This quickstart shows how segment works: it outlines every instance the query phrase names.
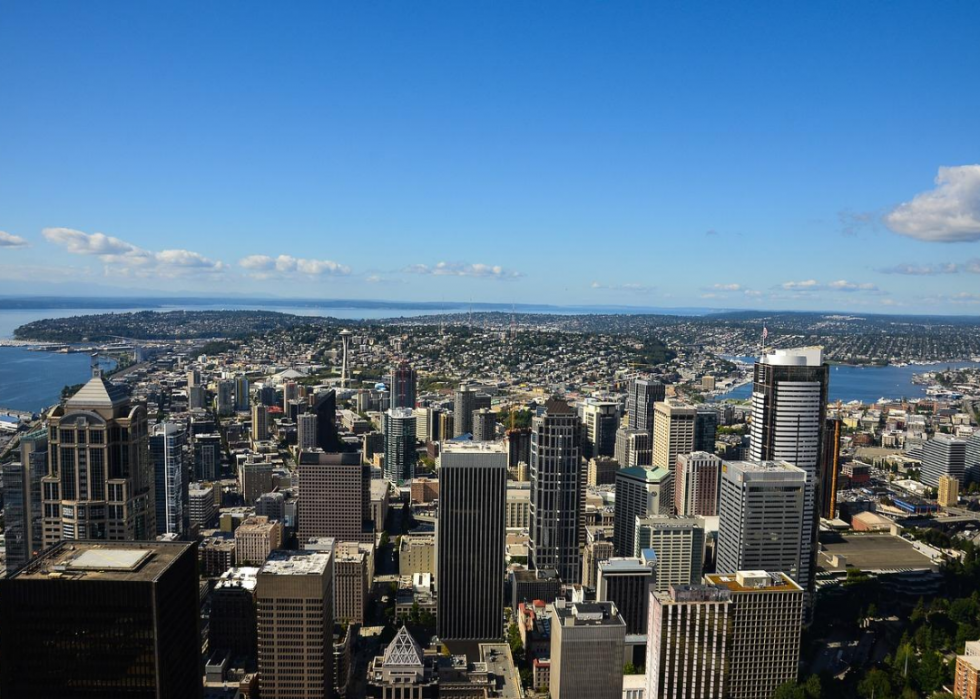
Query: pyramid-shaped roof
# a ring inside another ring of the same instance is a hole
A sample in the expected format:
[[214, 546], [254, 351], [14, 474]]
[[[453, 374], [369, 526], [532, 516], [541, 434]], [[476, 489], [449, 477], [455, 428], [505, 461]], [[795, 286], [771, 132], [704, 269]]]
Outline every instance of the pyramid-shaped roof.
[[385, 651], [383, 662], [383, 666], [400, 666], [423, 667], [423, 653], [421, 647], [409, 633], [407, 626], [402, 626]]
[[129, 399], [128, 390], [123, 386], [113, 384], [101, 376], [94, 376], [66, 402], [66, 407], [78, 409], [91, 408], [113, 408], [125, 404]]

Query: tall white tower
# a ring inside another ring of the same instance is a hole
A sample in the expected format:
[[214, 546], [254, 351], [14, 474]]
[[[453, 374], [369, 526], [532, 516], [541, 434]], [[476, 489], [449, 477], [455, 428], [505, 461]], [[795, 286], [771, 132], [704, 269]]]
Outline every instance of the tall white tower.
[[344, 328], [340, 333], [343, 349], [341, 380], [341, 388], [347, 388], [348, 376], [348, 355], [350, 340], [352, 332]]

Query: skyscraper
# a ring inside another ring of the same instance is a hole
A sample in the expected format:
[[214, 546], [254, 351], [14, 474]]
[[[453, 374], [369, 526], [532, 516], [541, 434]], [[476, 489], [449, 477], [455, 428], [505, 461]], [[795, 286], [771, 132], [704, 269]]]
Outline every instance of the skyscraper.
[[328, 453], [339, 451], [340, 445], [336, 421], [336, 392], [332, 389], [318, 391], [313, 400], [311, 406], [311, 412], [317, 416], [317, 447]]
[[216, 404], [216, 411], [220, 417], [228, 417], [234, 415], [235, 409], [235, 402], [234, 398], [235, 386], [235, 381], [231, 380], [220, 380], [217, 385]]
[[680, 515], [698, 515], [706, 517], [716, 516], [718, 511], [719, 488], [722, 460], [713, 454], [702, 451], [696, 451], [690, 454], [682, 454], [677, 457], [674, 486], [674, 504], [675, 512]]
[[186, 434], [182, 427], [174, 423], [165, 422], [156, 425], [152, 428], [149, 440], [150, 453], [154, 472], [156, 533], [182, 536], [186, 530], [185, 524], [188, 493], [188, 473], [185, 461]]
[[532, 418], [531, 457], [531, 526], [529, 548], [530, 557], [535, 569], [556, 569], [562, 581], [571, 582], [581, 579], [580, 545], [585, 543], [581, 516], [584, 506], [584, 474], [580, 454], [580, 423], [577, 415], [564, 400], [554, 397], [546, 401], [544, 413]]
[[725, 674], [728, 652], [727, 643], [731, 621], [731, 593], [727, 589], [706, 585], [675, 586], [666, 592], [650, 592], [646, 671], [646, 699], [720, 699], [725, 697]]
[[950, 476], [963, 483], [965, 478], [967, 441], [946, 435], [938, 434], [923, 444], [922, 451], [922, 464], [920, 474], [920, 479], [923, 483], [932, 487], [938, 487], [940, 476]]
[[414, 478], [417, 455], [416, 446], [416, 420], [412, 409], [406, 408], [393, 408], [383, 413], [384, 429], [384, 474], [386, 479], [398, 483], [409, 480]]
[[695, 451], [703, 451], [711, 454], [715, 454], [715, 445], [717, 428], [719, 421], [719, 414], [717, 409], [709, 405], [700, 405], [696, 407], [695, 430], [693, 449]]
[[244, 657], [254, 661], [257, 655], [256, 600], [256, 577], [259, 569], [255, 567], [239, 567], [226, 570], [214, 585], [210, 599], [210, 610], [208, 628], [208, 650], [215, 651], [225, 649], [229, 650], [234, 658]]
[[733, 699], [771, 699], [779, 686], [798, 678], [804, 599], [804, 590], [785, 574], [760, 571], [742, 571], [732, 575], [705, 575], [706, 584], [728, 591], [731, 599], [730, 613], [731, 621], [727, 655], [728, 659], [725, 694]]
[[808, 579], [810, 562], [803, 554], [801, 534], [805, 523], [807, 472], [786, 462], [775, 462], [724, 462], [722, 474], [716, 571], [723, 574], [733, 574], [742, 570], [761, 570], [786, 573], [802, 585]]
[[158, 699], [162, 697], [202, 697], [202, 674], [200, 670], [199, 594], [195, 543], [65, 541], [48, 550], [14, 576], [0, 581], [0, 648], [0, 692], [1, 696], [46, 699], [53, 697], [77, 698], [130, 697], [137, 699]]
[[976, 431], [969, 439], [965, 451], [965, 470], [964, 479], [967, 483], [980, 481], [980, 431]]
[[333, 555], [333, 551], [275, 551], [259, 570], [257, 577], [258, 662], [261, 696], [267, 699], [330, 699], [333, 695]]
[[472, 416], [473, 438], [476, 441], [495, 441], [496, 435], [497, 413], [489, 409], [483, 408], [474, 411]]
[[245, 375], [240, 375], [235, 378], [235, 410], [239, 412], [247, 412], [251, 406], [249, 381]]
[[197, 434], [194, 439], [195, 475], [197, 480], [208, 481], [215, 481], [221, 477], [221, 434]]
[[298, 416], [297, 421], [297, 448], [302, 451], [311, 451], [318, 448], [317, 444], [318, 432], [318, 419], [316, 413], [303, 413]]
[[650, 588], [653, 581], [654, 567], [637, 558], [617, 557], [599, 562], [596, 591], [596, 600], [613, 602], [626, 623], [626, 634], [645, 634], [647, 629], [647, 613]]
[[635, 529], [634, 557], [639, 557], [651, 551], [656, 555], [656, 562], [653, 585], [658, 592], [666, 592], [670, 587], [697, 584], [701, 579], [705, 550], [705, 520], [700, 517], [686, 517], [663, 515], [636, 518]]
[[5, 530], [4, 534], [7, 576], [11, 575], [24, 566], [42, 549], [43, 542], [42, 493], [41, 482], [47, 471], [47, 430], [41, 429], [22, 436], [20, 442], [20, 459], [2, 465]]
[[550, 696], [554, 699], [621, 699], [623, 690], [623, 677], [626, 623], [612, 602], [579, 603], [567, 604], [561, 599], [547, 608], [551, 616], [550, 675]]
[[264, 441], [269, 439], [269, 416], [268, 409], [264, 404], [256, 403], [252, 408], [252, 425], [251, 432], [253, 441]]
[[627, 427], [631, 429], [638, 429], [644, 431], [653, 438], [654, 405], [665, 400], [666, 392], [665, 386], [661, 382], [648, 379], [642, 379], [636, 378], [629, 384], [627, 402], [628, 422]]
[[505, 508], [507, 473], [507, 452], [502, 444], [483, 442], [446, 442], [439, 457], [439, 511], [437, 527], [437, 576], [439, 591], [437, 602], [438, 636], [444, 640], [469, 641], [499, 639], [503, 634], [502, 620], [503, 610], [502, 592], [505, 567]]
[[371, 494], [370, 467], [361, 463], [361, 455], [357, 453], [344, 453], [302, 452], [297, 467], [299, 479], [298, 537], [301, 542], [312, 538], [331, 537], [340, 542], [368, 542], [374, 540], [374, 528], [370, 510]]
[[403, 361], [392, 367], [390, 374], [391, 408], [415, 408], [416, 400], [416, 390], [417, 378], [415, 370], [407, 361]]
[[619, 426], [620, 420], [619, 404], [614, 402], [600, 401], [589, 397], [581, 407], [583, 427], [583, 457], [588, 458], [599, 456], [614, 456], [616, 441], [616, 432]]
[[48, 474], [42, 480], [42, 495], [44, 507], [44, 546], [50, 546], [62, 539], [148, 540], [156, 534], [153, 494], [153, 472], [149, 457], [147, 417], [144, 403], [131, 404], [127, 390], [111, 383], [98, 373], [63, 405], [55, 408], [48, 416], [49, 454]]
[[614, 452], [614, 457], [622, 467], [626, 468], [640, 466], [650, 466], [652, 461], [651, 434], [642, 429], [621, 428], [616, 431], [616, 444]]
[[632, 556], [634, 549], [634, 531], [636, 518], [651, 515], [670, 514], [672, 510], [672, 498], [671, 475], [666, 469], [636, 467], [618, 470], [615, 474], [614, 543], [619, 556]]
[[827, 418], [822, 438], [823, 442], [821, 450], [821, 466], [819, 470], [819, 484], [817, 496], [819, 517], [833, 519], [836, 515], [836, 501], [838, 478], [840, 471], [840, 451], [842, 427], [843, 423], [840, 418]]
[[690, 453], [694, 450], [694, 442], [697, 411], [693, 406], [667, 402], [658, 402], [654, 408], [654, 428], [652, 448], [652, 466], [668, 469], [673, 473], [678, 455]]
[[[804, 470], [807, 477], [801, 551], [805, 573], [808, 577], [795, 579], [806, 589], [812, 591], [813, 581], [809, 577], [815, 570], [818, 507], [816, 492], [821, 478], [818, 472], [828, 396], [829, 368], [822, 360], [822, 351], [819, 346], [775, 351], [759, 358], [754, 367], [750, 452], [752, 461], [784, 460]], [[748, 569], [782, 570], [752, 566]]]
[[[456, 390], [454, 396], [454, 419], [453, 436], [456, 437], [467, 434], [472, 432], [472, 416], [473, 412], [476, 408], [476, 389], [470, 385], [464, 384], [460, 384]], [[442, 439], [447, 439], [444, 435]]]

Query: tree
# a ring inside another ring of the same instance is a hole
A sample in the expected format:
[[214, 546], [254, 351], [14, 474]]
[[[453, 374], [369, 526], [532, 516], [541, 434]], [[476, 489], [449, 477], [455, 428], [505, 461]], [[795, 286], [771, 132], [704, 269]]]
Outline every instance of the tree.
[[632, 675], [643, 674], [644, 670], [642, 667], [637, 667], [631, 662], [627, 662], [624, 667], [624, 675]]
[[773, 695], [773, 699], [807, 699], [806, 693], [801, 685], [794, 681], [788, 681], [777, 687]]
[[857, 688], [859, 695], [868, 699], [888, 699], [891, 695], [891, 684], [885, 672], [873, 667], [859, 683]]

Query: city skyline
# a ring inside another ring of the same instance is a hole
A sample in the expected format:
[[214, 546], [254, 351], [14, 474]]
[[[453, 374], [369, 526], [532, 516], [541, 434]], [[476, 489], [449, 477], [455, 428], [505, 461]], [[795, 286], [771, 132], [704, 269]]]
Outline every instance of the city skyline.
[[966, 3], [945, 5], [941, 14], [923, 3], [740, 7], [706, 2], [695, 9], [632, 3], [613, 8], [587, 4], [343, 7], [299, 3], [273, 9], [254, 3], [140, 5], [11, 4], [0, 32], [7, 54], [5, 81], [9, 104], [0, 117], [0, 294], [44, 294], [62, 282], [101, 293], [255, 294], [313, 298], [965, 314], [980, 310], [980, 128], [974, 119], [980, 99], [968, 86], [980, 58], [972, 33], [980, 8]]

